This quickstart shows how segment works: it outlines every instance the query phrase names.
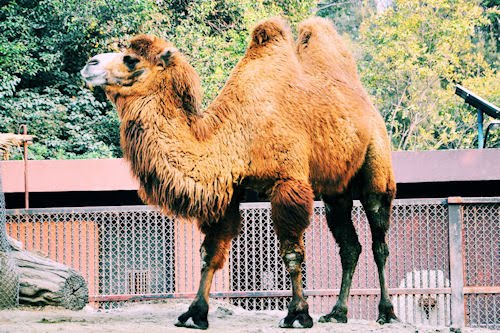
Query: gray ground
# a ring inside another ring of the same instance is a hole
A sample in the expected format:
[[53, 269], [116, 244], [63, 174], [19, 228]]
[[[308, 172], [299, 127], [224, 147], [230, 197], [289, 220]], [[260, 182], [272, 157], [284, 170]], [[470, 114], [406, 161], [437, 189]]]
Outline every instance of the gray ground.
[[[118, 309], [98, 311], [88, 307], [80, 311], [73, 311], [55, 308], [28, 308], [0, 311], [0, 333], [7, 332], [37, 333], [46, 332], [68, 332], [72, 333], [103, 332], [145, 332], [149, 333], [160, 332], [174, 332], [193, 333], [202, 331], [174, 327], [174, 323], [177, 317], [188, 308], [189, 301], [183, 300], [170, 300], [164, 303], [156, 304], [137, 304]], [[312, 315], [315, 321], [314, 327], [310, 329], [278, 329], [278, 321], [285, 316], [285, 311], [247, 311], [229, 304], [211, 300], [211, 310], [209, 314], [210, 327], [206, 332], [248, 333], [267, 332], [305, 333], [330, 332], [334, 333], [361, 332], [402, 333], [429, 333], [450, 332], [449, 328], [439, 327], [418, 327], [408, 324], [391, 324], [382, 326], [370, 321], [351, 320], [348, 324], [322, 324], [317, 322], [319, 315]], [[467, 333], [492, 333], [492, 330], [466, 328], [461, 331]]]

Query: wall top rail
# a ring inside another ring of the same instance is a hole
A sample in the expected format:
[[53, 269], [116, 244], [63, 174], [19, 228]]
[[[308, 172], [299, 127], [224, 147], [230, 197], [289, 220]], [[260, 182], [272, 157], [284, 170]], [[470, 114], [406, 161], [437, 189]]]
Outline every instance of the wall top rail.
[[[392, 153], [395, 178], [398, 184], [436, 183], [480, 181], [497, 181], [500, 177], [500, 170], [498, 166], [500, 162], [500, 149], [486, 149], [482, 150], [474, 149], [451, 149], [449, 150], [414, 151], [396, 151]], [[81, 192], [124, 191], [133, 191], [138, 189], [138, 182], [131, 176], [129, 164], [121, 158], [108, 159], [64, 160], [31, 160], [29, 164], [29, 193]], [[24, 170], [23, 161], [0, 161], [3, 184], [3, 192], [8, 193], [24, 193]]]
[[138, 212], [142, 211], [146, 212], [153, 211], [160, 211], [153, 207], [146, 205], [135, 205], [133, 206], [100, 206], [78, 207], [58, 207], [42, 208], [20, 209], [7, 209], [6, 211], [7, 215], [30, 214], [70, 214], [93, 213], [105, 212], [108, 213]]
[[[7, 209], [6, 213], [10, 215], [31, 214], [29, 215], [40, 214], [72, 214], [93, 213], [104, 212], [108, 213], [141, 212], [160, 212], [157, 208], [145, 205], [137, 205], [133, 206], [110, 206], [88, 207], [56, 207], [46, 208], [18, 209]], [[489, 204], [500, 203], [500, 197], [473, 197], [469, 198], [461, 197], [451, 197], [447, 198], [437, 198], [415, 199], [398, 199], [394, 200], [394, 206], [416, 205], [435, 204], [439, 205], [456, 204]], [[240, 205], [240, 209], [270, 209], [270, 202], [247, 202]], [[322, 201], [314, 201], [314, 208], [321, 208], [325, 206]], [[354, 200], [354, 206], [361, 206], [360, 200]]]
[[500, 119], [500, 108], [488, 101], [480, 97], [462, 86], [457, 84], [455, 94], [459, 96], [468, 104], [479, 110], [484, 112], [493, 118]]
[[450, 197], [446, 200], [448, 204], [489, 204], [500, 203], [500, 197], [467, 197], [469, 198], [461, 197]]

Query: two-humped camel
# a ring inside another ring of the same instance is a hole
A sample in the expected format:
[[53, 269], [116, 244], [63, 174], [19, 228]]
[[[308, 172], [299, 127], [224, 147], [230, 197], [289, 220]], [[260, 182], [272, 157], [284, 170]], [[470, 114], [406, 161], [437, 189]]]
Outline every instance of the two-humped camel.
[[172, 44], [156, 37], [141, 35], [130, 40], [130, 47], [121, 53], [100, 54], [89, 60], [82, 73], [88, 84], [103, 87], [109, 99], [116, 105], [121, 121], [121, 143], [124, 154], [140, 184], [140, 196], [149, 204], [161, 207], [166, 213], [197, 219], [199, 227], [205, 236], [200, 252], [202, 256], [202, 273], [198, 292], [188, 311], [180, 316], [176, 325], [203, 329], [208, 327], [207, 317], [209, 292], [214, 272], [222, 267], [229, 251], [231, 241], [240, 231], [239, 205], [245, 188], [251, 188], [268, 195], [271, 203], [274, 227], [280, 242], [280, 252], [292, 281], [293, 297], [288, 308], [288, 315], [280, 323], [280, 327], [311, 327], [313, 322], [303, 295], [301, 269], [305, 254], [303, 234], [310, 222], [315, 195], [321, 197], [325, 204], [328, 225], [339, 245], [343, 272], [340, 295], [331, 312], [321, 317], [320, 322], [347, 322], [347, 303], [352, 278], [361, 249], [351, 218], [353, 195], [360, 197], [372, 231], [374, 257], [378, 268], [381, 290], [378, 322], [383, 323], [396, 319], [388, 294], [384, 276], [384, 268], [388, 252], [386, 237], [395, 185], [391, 164], [390, 145], [382, 118], [370, 101], [358, 78], [353, 58], [329, 21], [314, 17], [300, 24], [298, 41], [295, 46], [289, 27], [280, 19], [275, 18], [261, 22], [254, 28], [248, 48], [218, 96], [205, 111], [200, 109], [200, 80], [193, 68]]

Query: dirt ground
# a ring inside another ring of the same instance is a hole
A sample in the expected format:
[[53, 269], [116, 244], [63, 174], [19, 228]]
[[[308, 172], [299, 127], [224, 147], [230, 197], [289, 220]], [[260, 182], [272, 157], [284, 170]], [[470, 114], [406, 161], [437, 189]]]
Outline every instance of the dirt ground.
[[[86, 333], [91, 332], [128, 332], [139, 333], [170, 332], [175, 333], [198, 332], [198, 331], [173, 326], [177, 317], [188, 308], [190, 302], [186, 300], [170, 300], [159, 304], [137, 304], [113, 310], [98, 310], [88, 307], [80, 311], [75, 311], [53, 308], [46, 308], [40, 309], [28, 308], [0, 311], [0, 333], [7, 332], [33, 333], [54, 332]], [[319, 315], [311, 315], [315, 321], [314, 327], [310, 329], [279, 329], [278, 323], [285, 315], [285, 311], [248, 311], [223, 302], [212, 300], [209, 317], [210, 328], [205, 332], [248, 333], [265, 333], [269, 332], [306, 333], [328, 332], [335, 333], [361, 332], [398, 333], [429, 333], [450, 332], [449, 328], [439, 327], [418, 327], [413, 325], [400, 323], [381, 326], [371, 321], [352, 320], [347, 324], [317, 323]], [[492, 330], [466, 328], [461, 331], [467, 333], [492, 333]]]

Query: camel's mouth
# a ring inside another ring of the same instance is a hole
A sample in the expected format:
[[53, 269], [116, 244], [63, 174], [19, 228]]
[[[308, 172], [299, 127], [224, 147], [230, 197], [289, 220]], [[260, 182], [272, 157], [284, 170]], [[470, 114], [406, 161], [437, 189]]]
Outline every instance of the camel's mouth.
[[85, 82], [90, 86], [101, 86], [106, 84], [106, 75], [103, 71], [103, 73], [95, 74], [89, 74], [85, 66], [80, 72], [81, 75]]
[[92, 57], [80, 72], [83, 78], [88, 85], [96, 86], [100, 86], [108, 84], [108, 69], [114, 62], [119, 61], [122, 57], [122, 53], [105, 53]]

